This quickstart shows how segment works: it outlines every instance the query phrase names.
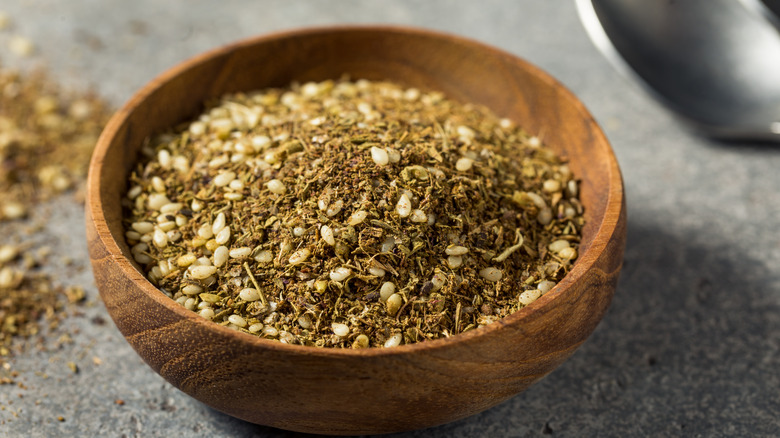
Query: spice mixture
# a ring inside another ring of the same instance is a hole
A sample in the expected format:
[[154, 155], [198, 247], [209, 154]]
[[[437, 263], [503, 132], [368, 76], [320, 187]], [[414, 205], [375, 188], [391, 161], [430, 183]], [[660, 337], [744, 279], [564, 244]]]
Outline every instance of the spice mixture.
[[40, 320], [45, 319], [50, 328], [55, 328], [64, 314], [64, 309], [68, 303], [82, 302], [85, 290], [77, 286], [65, 287], [56, 283], [41, 267], [48, 263], [51, 250], [34, 239], [41, 218], [33, 218], [32, 213], [34, 207], [43, 201], [70, 190], [77, 190], [83, 187], [91, 151], [109, 112], [105, 104], [94, 96], [82, 93], [66, 93], [41, 72], [24, 74], [16, 71], [0, 68], [0, 231], [0, 345], [0, 383], [11, 383], [15, 374], [4, 358], [12, 354], [15, 348], [23, 351], [26, 342], [14, 344], [14, 340], [24, 341], [41, 332]]
[[23, 75], [17, 71], [0, 69], [0, 222], [26, 217], [31, 205], [74, 188], [79, 189], [83, 186], [92, 150], [109, 113], [104, 103], [94, 96], [81, 94], [68, 96], [40, 72]]
[[568, 166], [539, 140], [505, 119], [499, 119], [484, 108], [449, 101], [441, 93], [407, 89], [391, 83], [340, 80], [230, 95], [212, 103], [198, 119], [150, 140], [143, 148], [143, 160], [132, 175], [126, 199], [126, 236], [133, 255], [151, 282], [180, 304], [223, 326], [288, 343], [340, 347], [392, 346], [454, 335], [486, 325], [527, 305], [554, 287], [575, 261], [584, 219], [576, 181]]

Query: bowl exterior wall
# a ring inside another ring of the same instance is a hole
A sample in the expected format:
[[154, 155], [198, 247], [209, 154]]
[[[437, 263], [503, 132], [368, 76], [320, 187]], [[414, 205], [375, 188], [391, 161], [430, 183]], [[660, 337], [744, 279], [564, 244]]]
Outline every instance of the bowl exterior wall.
[[[620, 174], [613, 154], [602, 132], [579, 101], [560, 84], [533, 66], [509, 54], [457, 37], [410, 29], [361, 27], [306, 30], [244, 41], [201, 56], [167, 72], [144, 88], [111, 120], [99, 142], [90, 170], [87, 215], [88, 240], [95, 278], [108, 311], [129, 343], [154, 370], [185, 392], [219, 410], [251, 422], [302, 432], [341, 434], [385, 433], [428, 427], [471, 415], [512, 397], [557, 367], [586, 340], [606, 311], [615, 289], [625, 244], [626, 214]], [[337, 351], [287, 345], [259, 339], [217, 326], [184, 309], [154, 288], [134, 264], [123, 236], [120, 200], [126, 188], [125, 181], [144, 138], [199, 114], [205, 101], [232, 92], [287, 85], [292, 81], [334, 79], [346, 74], [353, 78], [388, 79], [418, 88], [440, 90], [453, 99], [485, 105], [501, 116], [511, 118], [530, 132], [543, 133], [545, 142], [571, 160], [570, 167], [581, 180], [581, 195], [588, 221], [579, 259], [572, 272], [554, 289], [532, 305], [488, 327], [453, 338], [385, 350]]]

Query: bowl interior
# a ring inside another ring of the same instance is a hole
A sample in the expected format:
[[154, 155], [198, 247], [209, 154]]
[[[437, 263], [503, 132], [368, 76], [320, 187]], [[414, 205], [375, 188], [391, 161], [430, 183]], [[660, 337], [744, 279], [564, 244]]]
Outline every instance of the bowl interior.
[[[126, 176], [134, 166], [138, 151], [147, 137], [196, 116], [203, 110], [205, 101], [234, 92], [286, 86], [295, 81], [301, 82], [334, 79], [347, 75], [354, 79], [390, 80], [408, 86], [441, 91], [454, 100], [485, 105], [501, 117], [508, 117], [534, 135], [538, 135], [551, 147], [564, 157], [573, 158], [569, 165], [582, 182], [581, 197], [583, 204], [587, 206], [581, 253], [587, 251], [604, 214], [608, 199], [601, 194], [604, 178], [614, 172], [614, 162], [602, 159], [605, 151], [581, 149], [593, 146], [592, 142], [575, 137], [583, 134], [596, 135], [591, 117], [577, 99], [553, 79], [532, 65], [489, 47], [437, 34], [391, 29], [364, 29], [320, 30], [248, 40], [207, 53], [165, 73], [142, 91], [127, 105], [134, 108], [124, 126], [119, 127], [124, 153], [108, 155], [104, 158], [119, 160], [118, 166], [104, 165], [103, 169], [122, 169], [122, 175], [101, 175], [102, 199], [106, 211], [121, 212], [119, 201], [126, 187]], [[131, 255], [118, 232], [118, 241], [125, 254]], [[111, 215], [111, 224], [117, 224], [118, 217]]]

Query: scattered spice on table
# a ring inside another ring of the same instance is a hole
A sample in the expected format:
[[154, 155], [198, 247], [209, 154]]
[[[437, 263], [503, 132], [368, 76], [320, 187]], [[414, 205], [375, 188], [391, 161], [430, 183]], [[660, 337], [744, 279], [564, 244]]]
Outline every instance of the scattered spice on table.
[[218, 324], [266, 338], [303, 345], [362, 348], [385, 347], [451, 336], [489, 324], [530, 304], [555, 286], [576, 261], [583, 219], [577, 181], [567, 164], [537, 137], [475, 105], [456, 103], [438, 92], [427, 92], [386, 82], [346, 79], [229, 95], [210, 103], [202, 116], [147, 141], [124, 200], [126, 236], [134, 258], [154, 284], [181, 305]]
[[106, 104], [94, 95], [87, 93], [68, 93], [48, 78], [44, 72], [25, 73], [0, 67], [0, 222], [24, 218], [33, 205], [73, 189], [77, 191], [83, 189], [90, 156], [102, 128], [105, 124], [110, 113]]
[[0, 67], [0, 225], [3, 231], [0, 237], [0, 365], [0, 383], [13, 383], [16, 374], [5, 360], [14, 352], [26, 350], [28, 341], [42, 334], [42, 322], [51, 329], [57, 328], [67, 305], [84, 302], [85, 292], [81, 286], [63, 286], [44, 269], [51, 256], [51, 248], [41, 245], [35, 238], [42, 222], [53, 218], [34, 216], [37, 207], [57, 196], [68, 193], [78, 194], [83, 190], [89, 159], [96, 140], [109, 115], [108, 105], [92, 94], [65, 91], [41, 71], [27, 73]]

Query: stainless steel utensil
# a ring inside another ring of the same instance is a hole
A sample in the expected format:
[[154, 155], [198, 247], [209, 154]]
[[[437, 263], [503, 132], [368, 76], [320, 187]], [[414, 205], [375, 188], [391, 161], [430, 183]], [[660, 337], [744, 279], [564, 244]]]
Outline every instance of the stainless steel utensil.
[[686, 122], [704, 134], [717, 138], [780, 141], [780, 33], [766, 17], [775, 3], [766, 3], [765, 14], [759, 14], [735, 0], [576, 0], [581, 19], [593, 42], [620, 71], [636, 79], [656, 98], [676, 113]]

